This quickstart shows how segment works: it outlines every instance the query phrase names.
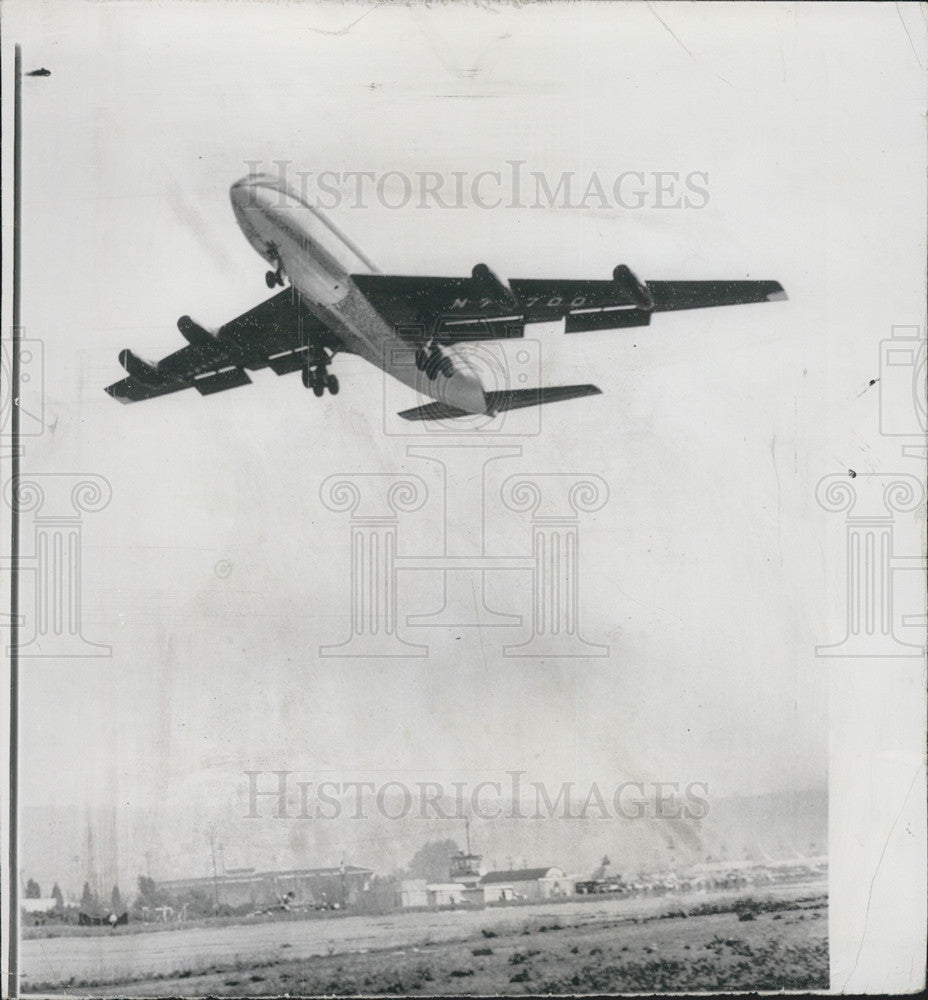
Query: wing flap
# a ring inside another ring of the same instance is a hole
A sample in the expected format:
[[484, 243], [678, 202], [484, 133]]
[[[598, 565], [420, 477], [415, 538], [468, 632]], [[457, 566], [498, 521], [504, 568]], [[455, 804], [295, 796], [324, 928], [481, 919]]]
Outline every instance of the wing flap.
[[283, 375], [302, 369], [305, 348], [298, 348], [298, 349], [274, 356], [268, 359], [267, 364], [277, 375]]
[[650, 324], [650, 311], [639, 309], [633, 305], [629, 306], [625, 305], [592, 310], [569, 313], [565, 318], [565, 333], [577, 333], [636, 326], [645, 326]]
[[203, 395], [209, 395], [251, 383], [251, 379], [243, 369], [234, 367], [217, 372], [195, 377], [193, 383], [194, 387]]
[[510, 314], [496, 317], [475, 317], [464, 319], [442, 319], [435, 328], [433, 338], [437, 343], [452, 344], [465, 341], [496, 340], [524, 337], [524, 323], [521, 315], [510, 312]]

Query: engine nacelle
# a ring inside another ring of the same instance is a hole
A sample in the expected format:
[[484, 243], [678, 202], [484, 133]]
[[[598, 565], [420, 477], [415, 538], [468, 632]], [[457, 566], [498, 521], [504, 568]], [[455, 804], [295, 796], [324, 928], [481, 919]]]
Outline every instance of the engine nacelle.
[[204, 347], [215, 346], [217, 338], [215, 336], [192, 320], [189, 316], [183, 316], [177, 320], [177, 326], [180, 332], [191, 346], [199, 346]]
[[613, 272], [613, 280], [631, 295], [632, 299], [637, 307], [642, 310], [652, 311], [654, 307], [653, 299], [647, 285], [639, 280], [627, 265], [617, 265]]
[[120, 352], [118, 358], [119, 362], [130, 376], [147, 385], [157, 385], [163, 380], [156, 367], [138, 358], [131, 350], [125, 349]]
[[502, 281], [485, 263], [478, 263], [472, 270], [472, 278], [480, 290], [484, 292], [489, 296], [495, 298], [501, 298], [515, 303], [514, 294], [507, 284]]

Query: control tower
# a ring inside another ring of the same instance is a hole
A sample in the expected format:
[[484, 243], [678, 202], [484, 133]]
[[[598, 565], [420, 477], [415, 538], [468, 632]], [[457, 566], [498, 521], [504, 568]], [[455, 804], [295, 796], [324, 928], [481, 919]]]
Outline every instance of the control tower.
[[467, 847], [466, 851], [459, 851], [450, 858], [449, 873], [450, 880], [467, 886], [471, 888], [476, 887], [482, 875], [481, 869], [482, 855], [471, 853], [469, 833], [469, 818], [466, 822], [466, 841]]

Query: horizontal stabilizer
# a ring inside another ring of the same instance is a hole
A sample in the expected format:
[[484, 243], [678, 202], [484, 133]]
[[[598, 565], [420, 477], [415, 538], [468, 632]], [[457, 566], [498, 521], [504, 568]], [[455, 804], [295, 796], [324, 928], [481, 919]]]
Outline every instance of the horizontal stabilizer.
[[[601, 394], [601, 390], [593, 384], [583, 385], [542, 387], [530, 389], [508, 390], [486, 393], [487, 405], [486, 413], [492, 415], [500, 412], [588, 396]], [[419, 420], [424, 421], [469, 416], [474, 415], [465, 411], [439, 402], [435, 402], [400, 412], [398, 416], [411, 421]]]

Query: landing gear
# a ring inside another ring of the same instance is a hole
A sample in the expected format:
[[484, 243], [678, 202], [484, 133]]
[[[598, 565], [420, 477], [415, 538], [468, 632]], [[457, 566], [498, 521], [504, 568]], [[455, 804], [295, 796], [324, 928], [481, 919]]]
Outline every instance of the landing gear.
[[311, 389], [317, 398], [321, 398], [327, 389], [333, 395], [337, 395], [339, 390], [339, 383], [336, 375], [328, 373], [328, 367], [335, 353], [329, 354], [324, 347], [310, 344], [305, 353], [302, 377], [304, 387]]
[[425, 373], [430, 381], [434, 381], [440, 373], [450, 378], [454, 373], [454, 365], [452, 359], [443, 353], [440, 347], [432, 341], [426, 346], [417, 348], [415, 355], [415, 362], [417, 369]]
[[277, 247], [273, 244], [268, 244], [267, 249], [267, 254], [271, 261], [276, 261], [276, 270], [266, 272], [265, 279], [267, 286], [271, 288], [284, 285], [284, 280], [282, 270], [282, 264]]

